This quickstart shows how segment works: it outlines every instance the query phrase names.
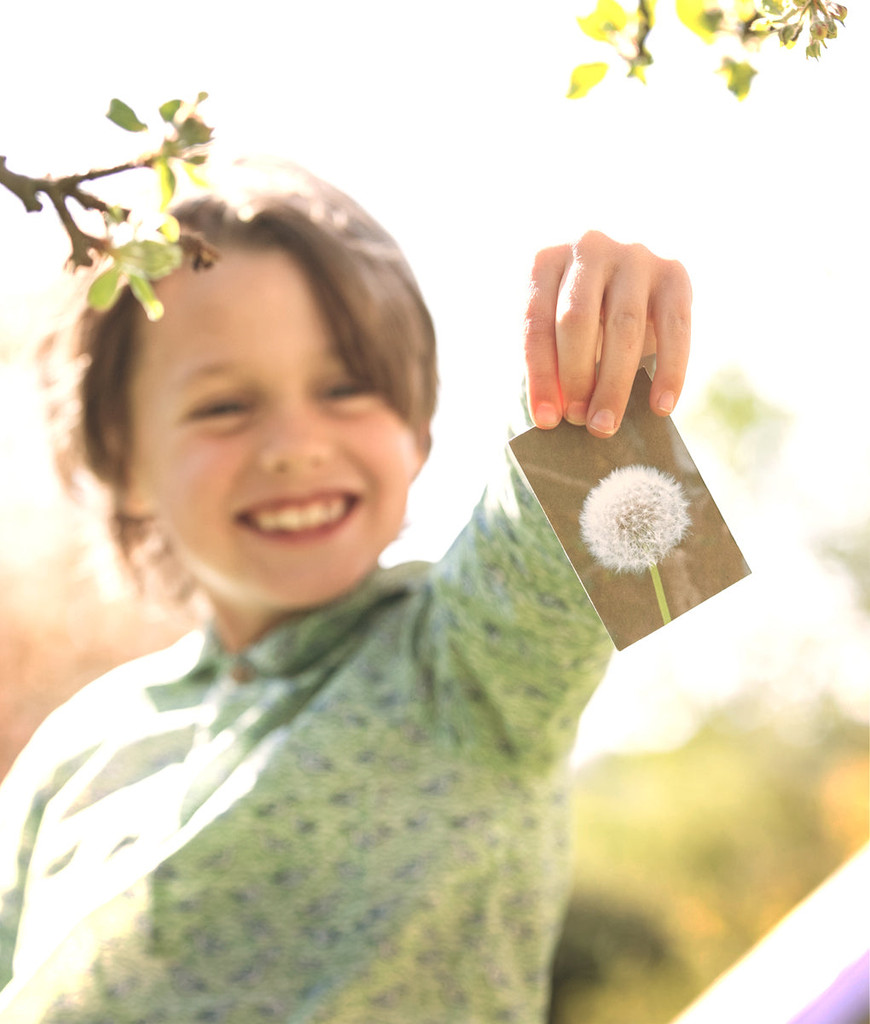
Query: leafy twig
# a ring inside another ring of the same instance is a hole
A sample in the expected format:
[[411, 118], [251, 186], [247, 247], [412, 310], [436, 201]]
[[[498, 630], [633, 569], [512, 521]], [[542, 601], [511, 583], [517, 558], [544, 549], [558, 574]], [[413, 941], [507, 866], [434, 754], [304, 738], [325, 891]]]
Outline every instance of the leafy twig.
[[[201, 184], [200, 170], [207, 158], [207, 149], [212, 140], [213, 130], [202, 119], [196, 108], [208, 95], [201, 92], [192, 105], [174, 99], [160, 106], [159, 112], [166, 133], [158, 149], [116, 166], [58, 177], [32, 177], [10, 170], [5, 156], [0, 156], [0, 184], [20, 199], [27, 212], [40, 212], [46, 199], [55, 210], [70, 240], [71, 248], [69, 263], [73, 268], [93, 266], [96, 258], [111, 257], [111, 266], [94, 281], [89, 293], [89, 302], [99, 308], [106, 308], [114, 302], [123, 283], [127, 282], [150, 316], [156, 318], [163, 312], [149, 284], [175, 269], [181, 261], [178, 226], [172, 217], [165, 213], [175, 193], [177, 183], [176, 169], [181, 168], [196, 184]], [[119, 225], [129, 222], [130, 210], [111, 205], [83, 186], [91, 182], [137, 169], [152, 169], [157, 175], [161, 193], [160, 209], [165, 215], [159, 238], [142, 240], [135, 237], [121, 246], [115, 242], [115, 231]], [[148, 129], [128, 105], [113, 98], [106, 116], [124, 130], [137, 133]], [[103, 237], [88, 233], [81, 228], [69, 206], [72, 202], [83, 210], [102, 214], [105, 228]], [[200, 262], [208, 262], [215, 254], [198, 252]]]
[[[810, 38], [805, 55], [818, 59], [827, 40], [836, 38], [839, 25], [845, 24], [847, 8], [834, 0], [717, 0], [675, 0], [676, 11], [681, 22], [708, 44], [718, 40], [729, 40], [745, 52], [755, 50], [766, 37], [778, 36], [783, 47], [792, 48], [807, 25]], [[645, 81], [644, 69], [654, 61], [647, 47], [647, 39], [653, 26], [656, 0], [637, 0], [637, 11], [626, 10], [617, 0], [599, 0], [592, 14], [577, 19], [580, 29], [591, 39], [609, 44], [628, 65], [628, 76]], [[726, 55], [718, 69], [726, 78], [729, 90], [742, 100], [748, 93], [755, 71], [749, 62]], [[583, 97], [605, 77], [610, 65], [604, 61], [578, 65], [572, 73], [568, 98]]]

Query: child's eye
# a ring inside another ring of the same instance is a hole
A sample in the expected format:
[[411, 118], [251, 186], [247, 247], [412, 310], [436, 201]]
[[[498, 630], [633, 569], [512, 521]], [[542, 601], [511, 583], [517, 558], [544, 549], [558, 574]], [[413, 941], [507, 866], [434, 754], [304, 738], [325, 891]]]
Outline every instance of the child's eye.
[[250, 407], [248, 402], [234, 399], [223, 399], [209, 402], [193, 410], [190, 418], [197, 419], [205, 419], [237, 416], [246, 413]]
[[357, 380], [349, 379], [334, 383], [326, 389], [326, 395], [328, 399], [337, 401], [374, 394], [371, 386], [364, 382]]

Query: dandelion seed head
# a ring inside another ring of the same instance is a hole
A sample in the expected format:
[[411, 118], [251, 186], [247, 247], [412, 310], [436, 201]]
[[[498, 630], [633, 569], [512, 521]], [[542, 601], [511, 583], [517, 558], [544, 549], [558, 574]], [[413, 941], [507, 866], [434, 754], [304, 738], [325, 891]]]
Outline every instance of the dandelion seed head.
[[657, 564], [683, 539], [691, 523], [688, 511], [689, 504], [682, 487], [673, 477], [653, 467], [638, 465], [616, 468], [589, 492], [581, 510], [579, 520], [582, 539], [595, 560], [604, 567], [617, 572], [643, 573], [652, 565]]

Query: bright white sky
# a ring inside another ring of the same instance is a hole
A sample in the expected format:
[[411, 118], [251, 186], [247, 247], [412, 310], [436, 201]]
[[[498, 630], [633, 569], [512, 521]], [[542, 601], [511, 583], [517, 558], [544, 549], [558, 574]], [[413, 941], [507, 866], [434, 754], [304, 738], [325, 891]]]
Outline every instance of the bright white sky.
[[[748, 100], [738, 104], [712, 70], [718, 58], [672, 18], [662, 0], [647, 87], [623, 79], [619, 68], [583, 101], [564, 99], [573, 65], [606, 53], [576, 27], [581, 0], [538, 0], [533, 4], [455, 0], [429, 6], [398, 0], [312, 2], [251, 0], [224, 8], [179, 0], [133, 5], [97, 0], [80, 9], [49, 1], [37, 17], [21, 3], [4, 12], [0, 54], [0, 152], [20, 171], [63, 173], [130, 157], [141, 144], [102, 118], [111, 97], [118, 95], [154, 124], [160, 102], [210, 92], [202, 113], [218, 128], [217, 158], [272, 152], [299, 161], [350, 192], [383, 221], [405, 247], [432, 307], [441, 338], [443, 390], [433, 458], [412, 499], [410, 532], [393, 557], [432, 557], [445, 548], [478, 495], [488, 454], [499, 447], [519, 383], [518, 326], [527, 269], [537, 248], [595, 227], [686, 263], [695, 286], [694, 360], [680, 412], [693, 408], [716, 369], [738, 364], [765, 397], [795, 414], [792, 441], [771, 479], [740, 487], [683, 427], [683, 432], [755, 575], [617, 658], [610, 690], [621, 689], [621, 730], [628, 738], [658, 721], [667, 725], [662, 741], [679, 736], [684, 709], [754, 674], [760, 681], [800, 676], [788, 686], [816, 686], [817, 667], [863, 702], [870, 670], [865, 632], [841, 587], [807, 554], [810, 539], [867, 518], [870, 456], [865, 414], [870, 348], [865, 308], [868, 222], [866, 49], [870, 28], [866, 5], [851, 4], [847, 27], [818, 64], [771, 44]], [[65, 240], [49, 214], [26, 217], [5, 193], [0, 196], [0, 324], [19, 331], [66, 256]], [[603, 736], [604, 711], [589, 726]], [[666, 674], [677, 686], [651, 685]]]

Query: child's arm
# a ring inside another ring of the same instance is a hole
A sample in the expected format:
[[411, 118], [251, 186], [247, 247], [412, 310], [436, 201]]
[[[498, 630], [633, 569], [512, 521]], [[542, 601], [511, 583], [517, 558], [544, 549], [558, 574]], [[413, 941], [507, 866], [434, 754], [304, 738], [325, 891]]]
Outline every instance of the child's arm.
[[689, 351], [691, 288], [686, 270], [678, 262], [661, 259], [641, 245], [620, 245], [599, 232], [589, 232], [578, 242], [540, 251], [532, 269], [525, 323], [525, 339], [530, 411], [538, 427], [554, 428], [563, 417], [575, 424], [586, 424], [591, 433], [602, 438], [612, 435], [619, 427], [641, 357], [656, 353], [657, 367], [650, 395], [651, 409], [662, 416], [671, 413], [682, 388]]
[[[427, 668], [429, 710], [447, 733], [475, 738], [483, 747], [532, 764], [550, 764], [571, 749], [578, 716], [602, 677], [613, 647], [536, 499], [510, 463], [503, 475], [493, 481], [464, 531], [431, 574], [427, 629], [422, 632], [419, 649]], [[682, 266], [658, 259], [642, 247], [621, 246], [600, 234], [590, 234], [577, 244], [543, 251], [535, 260], [525, 327], [531, 408], [539, 425], [555, 426], [571, 402], [587, 403], [590, 416], [609, 408], [617, 425], [624, 412], [641, 356], [657, 352], [659, 362], [651, 401], [661, 406], [665, 392], [679, 396], [688, 355], [689, 284]], [[595, 367], [599, 357], [602, 365], [596, 381]], [[599, 437], [608, 433], [591, 427]]]

